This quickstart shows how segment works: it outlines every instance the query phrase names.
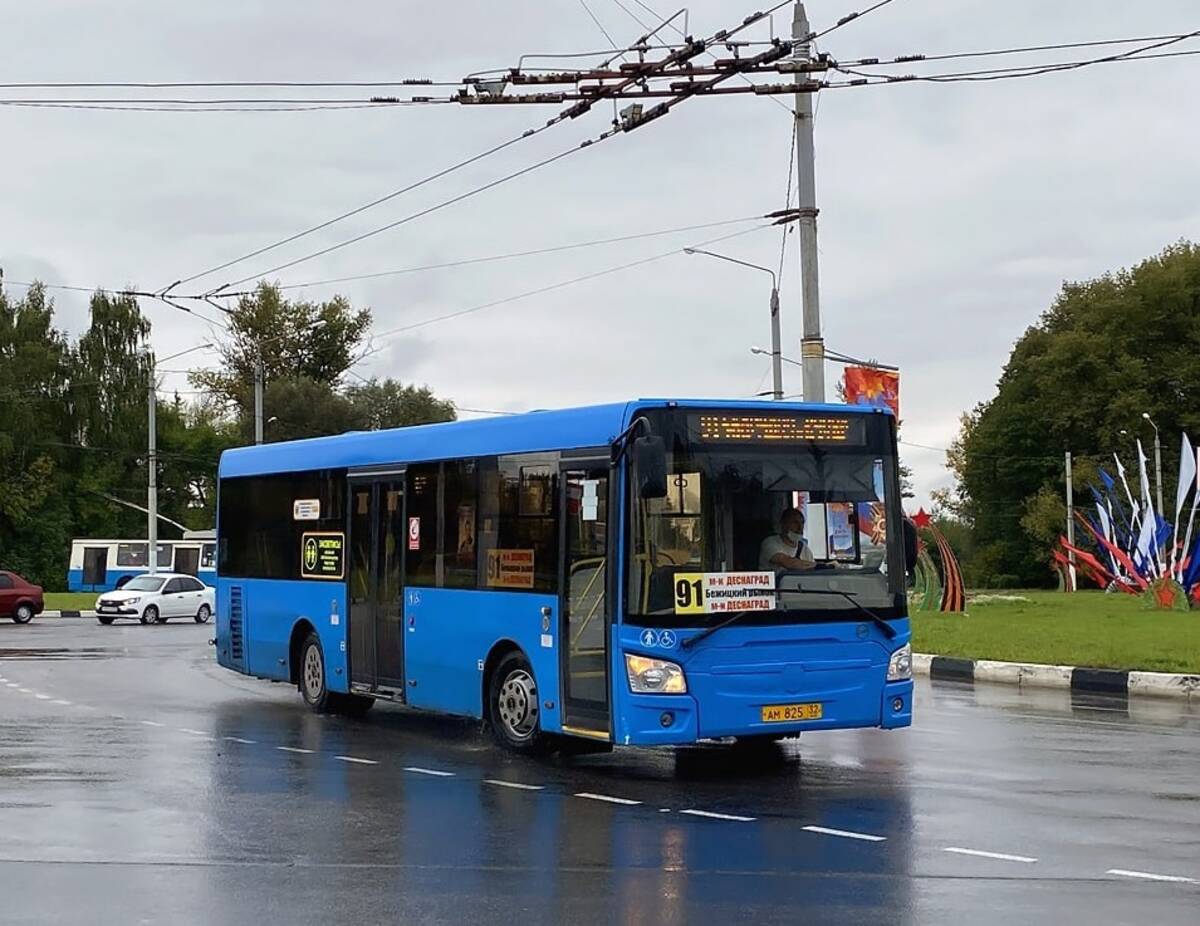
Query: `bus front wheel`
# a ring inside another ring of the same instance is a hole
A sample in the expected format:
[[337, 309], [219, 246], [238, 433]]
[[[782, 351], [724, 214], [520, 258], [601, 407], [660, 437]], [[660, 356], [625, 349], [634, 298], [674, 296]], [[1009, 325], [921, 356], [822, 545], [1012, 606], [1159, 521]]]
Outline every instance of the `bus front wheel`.
[[319, 638], [313, 631], [306, 638], [301, 648], [300, 675], [300, 691], [305, 702], [315, 713], [325, 713], [332, 709], [332, 699], [326, 683], [323, 653]]
[[512, 652], [503, 658], [492, 672], [489, 687], [489, 718], [494, 737], [501, 746], [518, 753], [537, 754], [544, 752], [549, 748], [549, 741], [540, 728], [540, 704], [533, 670], [525, 656], [519, 652]]

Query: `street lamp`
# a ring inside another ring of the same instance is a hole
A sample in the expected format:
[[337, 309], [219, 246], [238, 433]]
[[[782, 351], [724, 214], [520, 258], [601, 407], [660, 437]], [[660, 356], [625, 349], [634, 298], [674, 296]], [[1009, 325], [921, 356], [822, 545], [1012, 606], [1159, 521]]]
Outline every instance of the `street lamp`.
[[1142, 417], [1153, 426], [1155, 437], [1154, 445], [1155, 449], [1155, 460], [1156, 492], [1158, 509], [1160, 516], [1164, 515], [1162, 485], [1161, 462], [1161, 446], [1160, 433], [1158, 428], [1148, 412], [1143, 412]]
[[699, 248], [684, 248], [684, 253], [690, 255], [704, 255], [770, 274], [772, 281], [772, 285], [770, 301], [771, 337], [772, 348], [770, 354], [772, 361], [773, 389], [773, 400], [778, 401], [783, 399], [783, 392], [780, 338], [779, 298], [776, 273], [772, 269]]

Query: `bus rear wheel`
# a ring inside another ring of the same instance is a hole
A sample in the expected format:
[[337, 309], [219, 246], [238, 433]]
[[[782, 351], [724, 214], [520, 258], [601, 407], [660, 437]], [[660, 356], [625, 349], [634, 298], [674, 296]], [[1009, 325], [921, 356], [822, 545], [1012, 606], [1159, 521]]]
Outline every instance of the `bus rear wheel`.
[[323, 653], [319, 638], [315, 632], [310, 632], [301, 647], [299, 682], [300, 691], [305, 702], [316, 713], [327, 713], [333, 708], [333, 700], [326, 683]]
[[540, 754], [548, 751], [550, 744], [548, 738], [540, 729], [540, 704], [536, 682], [532, 668], [524, 655], [519, 652], [512, 652], [503, 658], [494, 669], [490, 678], [488, 704], [490, 725], [498, 745], [515, 752], [526, 754]]

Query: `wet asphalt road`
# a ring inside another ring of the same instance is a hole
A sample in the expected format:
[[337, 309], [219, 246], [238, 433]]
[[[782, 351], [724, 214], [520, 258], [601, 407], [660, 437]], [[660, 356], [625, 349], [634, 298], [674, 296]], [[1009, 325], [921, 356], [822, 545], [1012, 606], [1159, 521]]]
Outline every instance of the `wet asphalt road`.
[[332, 922], [771, 923], [1188, 923], [1200, 920], [1200, 710], [1170, 702], [1074, 702], [1067, 693], [1022, 694], [1007, 688], [918, 685], [917, 723], [910, 731], [818, 733], [767, 754], [743, 754], [722, 746], [680, 750], [620, 750], [610, 755], [539, 761], [513, 758], [494, 749], [476, 726], [382, 706], [361, 721], [309, 715], [293, 689], [230, 674], [212, 662], [211, 625], [100, 626], [91, 621], [62, 619], [0, 629], [0, 923], [328, 923]]

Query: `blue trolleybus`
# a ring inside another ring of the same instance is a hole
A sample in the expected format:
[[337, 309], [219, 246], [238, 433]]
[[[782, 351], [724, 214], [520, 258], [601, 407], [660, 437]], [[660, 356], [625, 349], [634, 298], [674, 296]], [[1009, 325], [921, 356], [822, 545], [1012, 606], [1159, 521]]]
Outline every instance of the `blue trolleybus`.
[[887, 411], [828, 405], [655, 399], [247, 447], [221, 456], [217, 537], [217, 640], [219, 663], [238, 672], [295, 683], [312, 710], [361, 712], [379, 698], [421, 709], [486, 719], [501, 744], [516, 750], [683, 744], [715, 738], [781, 738], [809, 730], [908, 726], [912, 708], [910, 637], [894, 420]]

